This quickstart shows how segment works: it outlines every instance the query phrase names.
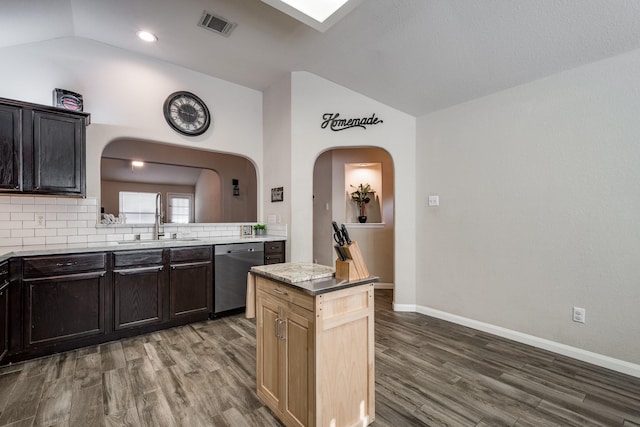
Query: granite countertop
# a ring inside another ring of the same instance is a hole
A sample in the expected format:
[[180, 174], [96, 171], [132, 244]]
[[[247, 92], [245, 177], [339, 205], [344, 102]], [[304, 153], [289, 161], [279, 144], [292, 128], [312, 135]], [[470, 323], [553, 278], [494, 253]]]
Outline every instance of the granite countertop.
[[371, 276], [367, 278], [352, 281], [337, 279], [334, 276], [334, 268], [332, 267], [311, 263], [296, 262], [292, 263], [284, 263], [258, 266], [254, 266], [250, 269], [253, 274], [267, 278], [301, 290], [312, 295], [317, 295], [363, 284], [378, 282], [379, 278], [375, 276]]
[[33, 256], [78, 253], [110, 251], [176, 247], [229, 244], [234, 243], [249, 243], [286, 240], [286, 237], [276, 236], [267, 236], [246, 238], [236, 237], [196, 238], [184, 239], [171, 239], [149, 240], [118, 242], [119, 241], [88, 243], [44, 245], [4, 247], [0, 247], [0, 262], [12, 257], [21, 256]]

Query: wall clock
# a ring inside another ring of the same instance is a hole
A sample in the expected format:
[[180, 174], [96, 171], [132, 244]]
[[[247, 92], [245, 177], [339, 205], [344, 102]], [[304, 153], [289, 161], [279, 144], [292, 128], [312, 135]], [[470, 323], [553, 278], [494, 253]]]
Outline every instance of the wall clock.
[[184, 91], [180, 91], [172, 94], [165, 100], [163, 108], [164, 116], [167, 122], [173, 129], [182, 134], [189, 136], [197, 136], [203, 134], [208, 128], [211, 122], [210, 113], [205, 103], [197, 96], [189, 92]]

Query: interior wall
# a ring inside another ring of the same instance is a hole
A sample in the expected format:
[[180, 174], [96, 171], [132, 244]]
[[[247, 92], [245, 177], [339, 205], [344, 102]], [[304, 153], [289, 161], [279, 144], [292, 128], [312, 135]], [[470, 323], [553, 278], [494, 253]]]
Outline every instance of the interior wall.
[[207, 169], [203, 169], [200, 174], [195, 186], [195, 195], [194, 199], [195, 209], [195, 222], [200, 223], [211, 223], [224, 222], [222, 215], [221, 183], [219, 174], [214, 171]]
[[[415, 155], [415, 118], [322, 78], [306, 72], [293, 72], [291, 78], [291, 161], [290, 166], [292, 203], [291, 232], [291, 255], [293, 261], [308, 261], [313, 259], [313, 239], [308, 238], [313, 234], [313, 200], [313, 171], [316, 160], [321, 153], [336, 148], [379, 147], [388, 152], [398, 173], [393, 188], [394, 202], [399, 208], [394, 210], [395, 227], [394, 240], [395, 256], [393, 260], [394, 303], [396, 307], [406, 304], [415, 306], [416, 269], [415, 260], [415, 172], [416, 168]], [[334, 131], [328, 128], [322, 128], [323, 116], [328, 113], [338, 113], [345, 118], [371, 117], [374, 113], [382, 122], [364, 129], [356, 128]]]
[[321, 154], [317, 159], [314, 166], [313, 183], [313, 260], [319, 264], [324, 265], [333, 266], [336, 256], [333, 247], [335, 243], [333, 239], [333, 229], [331, 223], [333, 220], [333, 188], [332, 181], [333, 173], [332, 156], [333, 150], [329, 150]]
[[[640, 341], [638, 337], [640, 289], [640, 223], [638, 219], [640, 211], [640, 119], [640, 51], [635, 51], [508, 90], [420, 118], [418, 122], [417, 164], [418, 199], [417, 248], [418, 305], [516, 331], [639, 365], [640, 361]], [[586, 308], [586, 324], [572, 322], [572, 307]], [[440, 206], [431, 208], [426, 204], [428, 194], [440, 195]]]
[[[236, 154], [246, 158], [257, 168], [262, 164], [262, 93], [174, 65], [83, 38], [69, 37], [0, 49], [4, 63], [11, 63], [12, 67], [0, 67], [0, 91], [3, 97], [50, 105], [54, 88], [63, 88], [84, 94], [85, 111], [91, 113], [91, 124], [87, 129], [87, 196], [100, 199], [100, 159], [104, 147], [115, 139], [126, 138], [161, 142], [178, 146], [194, 147], [202, 150]], [[195, 137], [184, 136], [172, 130], [163, 117], [162, 106], [168, 95], [179, 90], [191, 91], [204, 100], [212, 114], [213, 122], [206, 134]], [[262, 191], [253, 196], [259, 211], [262, 204]], [[235, 200], [227, 208], [230, 214], [238, 208], [239, 200]]]
[[167, 193], [183, 193], [194, 194], [195, 186], [172, 185], [164, 184], [154, 184], [108, 181], [104, 180], [101, 185], [102, 202], [101, 206], [107, 214], [113, 214], [119, 217], [119, 192], [124, 191], [135, 192], [162, 193], [163, 212], [165, 213], [165, 219], [168, 211], [167, 200]]

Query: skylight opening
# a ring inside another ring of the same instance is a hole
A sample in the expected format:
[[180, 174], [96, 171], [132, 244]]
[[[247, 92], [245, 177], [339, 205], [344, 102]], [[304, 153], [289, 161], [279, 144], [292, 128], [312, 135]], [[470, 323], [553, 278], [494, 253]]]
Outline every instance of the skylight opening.
[[345, 4], [349, 0], [281, 0], [285, 3], [317, 21], [322, 23]]

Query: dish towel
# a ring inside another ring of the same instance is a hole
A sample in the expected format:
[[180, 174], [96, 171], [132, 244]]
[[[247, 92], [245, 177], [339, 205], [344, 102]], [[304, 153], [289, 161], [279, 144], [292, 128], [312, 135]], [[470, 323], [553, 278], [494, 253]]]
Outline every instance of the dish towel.
[[255, 318], [255, 278], [253, 274], [249, 272], [247, 275], [247, 281], [246, 304], [246, 308], [245, 317], [249, 319]]

